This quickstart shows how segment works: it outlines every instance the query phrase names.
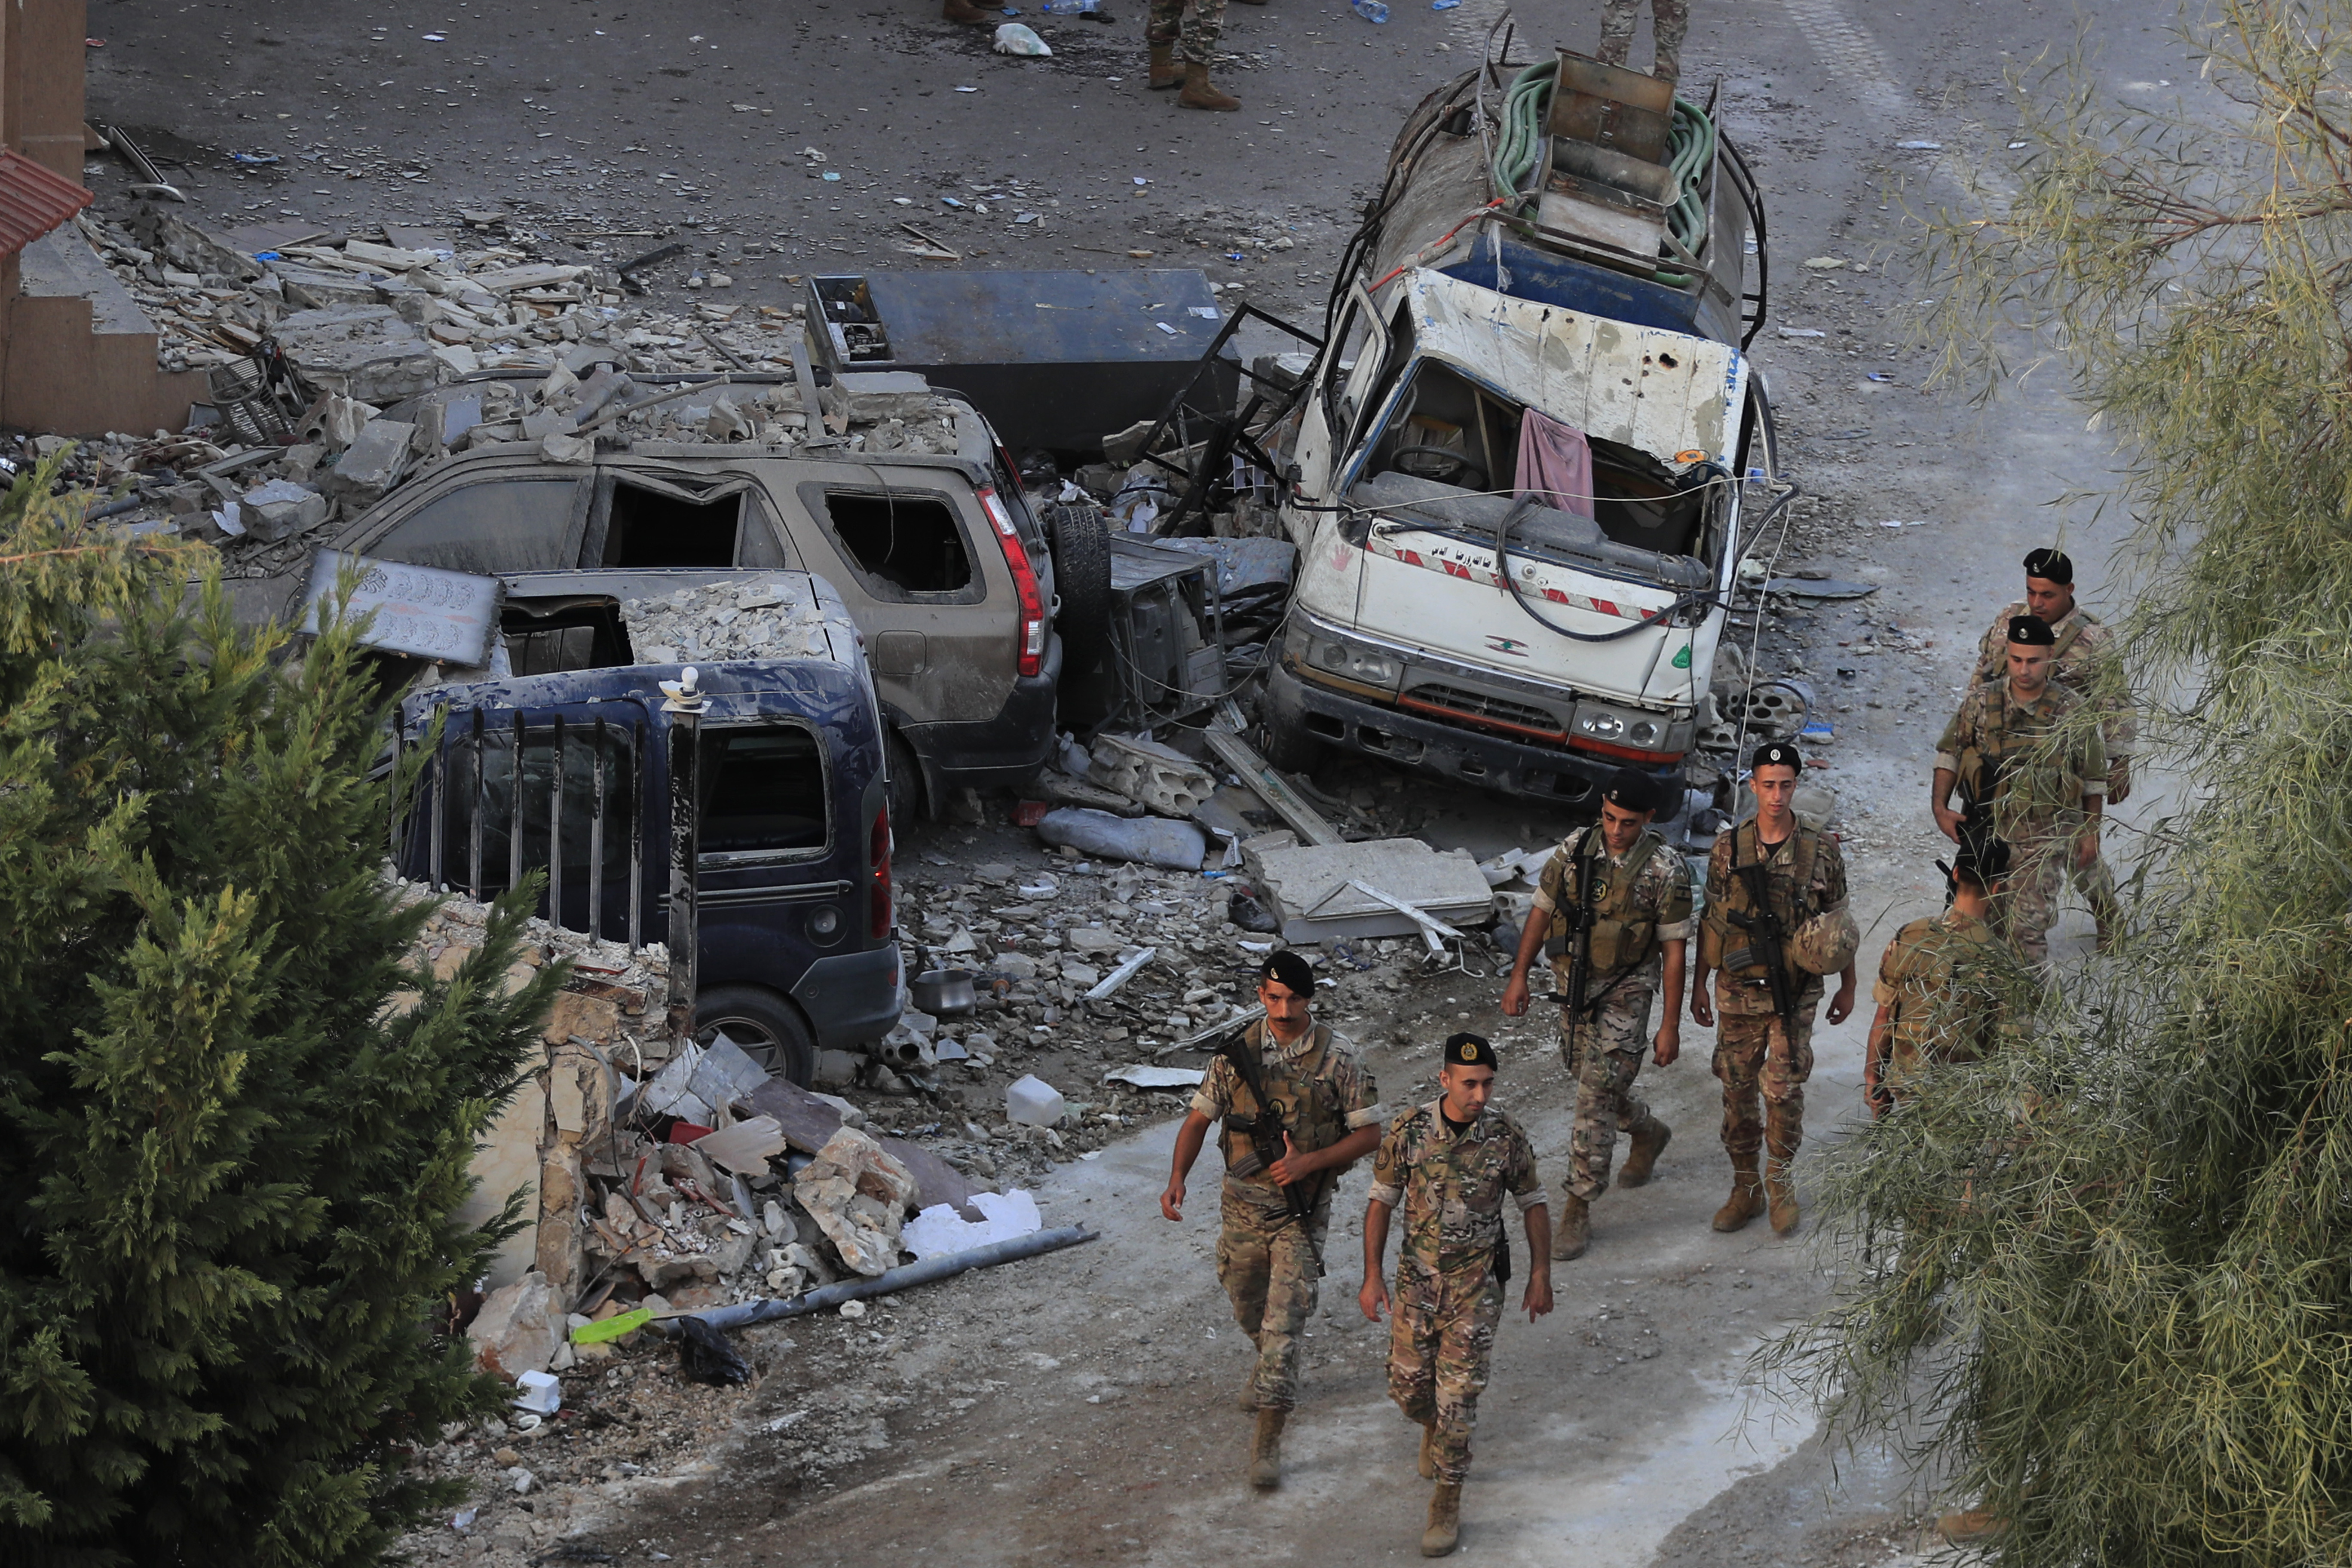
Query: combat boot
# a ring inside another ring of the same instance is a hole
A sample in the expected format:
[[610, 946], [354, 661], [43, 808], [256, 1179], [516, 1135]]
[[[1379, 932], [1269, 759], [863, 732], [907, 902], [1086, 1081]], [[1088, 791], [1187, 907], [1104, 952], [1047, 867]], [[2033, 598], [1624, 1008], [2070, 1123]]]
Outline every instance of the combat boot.
[[1175, 46], [1171, 43], [1150, 43], [1148, 84], [1151, 89], [1173, 89], [1184, 82], [1184, 72], [1175, 55]]
[[1280, 1436], [1288, 1413], [1284, 1409], [1265, 1408], [1258, 1411], [1249, 1471], [1250, 1483], [1262, 1489], [1278, 1486], [1281, 1477]]
[[1178, 100], [1182, 106], [1194, 109], [1214, 110], [1237, 110], [1241, 106], [1239, 100], [1218, 89], [1210, 81], [1208, 65], [1199, 62], [1186, 62], [1183, 86]]
[[1431, 1500], [1427, 1525], [1421, 1542], [1421, 1552], [1425, 1557], [1439, 1557], [1453, 1553], [1459, 1538], [1461, 1487], [1458, 1483], [1438, 1482]]
[[1559, 1217], [1554, 1232], [1551, 1254], [1553, 1259], [1562, 1261], [1572, 1260], [1582, 1256], [1588, 1248], [1590, 1241], [1590, 1206], [1587, 1200], [1571, 1193], [1563, 1193]]
[[1434, 1424], [1423, 1426], [1417, 1463], [1417, 1470], [1422, 1479], [1433, 1481], [1435, 1476], [1433, 1452], [1435, 1434]]
[[1758, 1154], [1752, 1152], [1732, 1156], [1734, 1178], [1730, 1197], [1716, 1214], [1712, 1221], [1714, 1230], [1727, 1233], [1739, 1231], [1764, 1208], [1764, 1198], [1758, 1174]]
[[1620, 1186], [1631, 1188], [1643, 1185], [1652, 1176], [1656, 1160], [1668, 1145], [1672, 1133], [1669, 1126], [1651, 1115], [1632, 1134], [1632, 1149], [1618, 1179]]
[[1794, 1233], [1800, 1222], [1800, 1213], [1788, 1163], [1775, 1159], [1768, 1164], [1765, 1184], [1768, 1195], [1770, 1225], [1776, 1236], [1785, 1237]]
[[967, 0], [944, 0], [942, 20], [963, 25], [984, 25], [993, 20], [990, 14], [980, 9]]

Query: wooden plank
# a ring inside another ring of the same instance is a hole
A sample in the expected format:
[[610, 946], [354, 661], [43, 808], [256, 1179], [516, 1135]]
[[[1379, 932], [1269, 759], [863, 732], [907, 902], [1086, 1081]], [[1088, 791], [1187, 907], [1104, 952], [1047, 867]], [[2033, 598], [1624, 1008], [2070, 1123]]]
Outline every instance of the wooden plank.
[[1342, 835], [1299, 795], [1238, 733], [1213, 725], [1202, 733], [1210, 749], [1297, 832], [1304, 843], [1333, 846], [1344, 842]]

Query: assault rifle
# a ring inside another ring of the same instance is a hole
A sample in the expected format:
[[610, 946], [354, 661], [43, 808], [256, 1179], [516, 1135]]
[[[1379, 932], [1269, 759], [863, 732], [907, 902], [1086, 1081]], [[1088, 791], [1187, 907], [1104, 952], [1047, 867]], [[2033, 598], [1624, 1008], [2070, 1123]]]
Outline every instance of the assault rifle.
[[[1987, 763], [1979, 752], [1974, 777], [1964, 775], [1958, 782], [1962, 808], [1957, 830], [1957, 846], [1975, 858], [1983, 846], [1996, 839], [1995, 804], [2006, 773], [2007, 757]], [[1952, 902], [1953, 885], [1948, 877], [1947, 907]]]
[[1770, 904], [1768, 868], [1760, 858], [1744, 866], [1735, 865], [1731, 870], [1747, 889], [1753, 912], [1727, 911], [1727, 920], [1748, 935], [1748, 947], [1725, 956], [1727, 968], [1742, 968], [1759, 963], [1765, 967], [1773, 1011], [1787, 1026], [1794, 1024], [1798, 989], [1790, 973], [1785, 949], [1788, 933]]
[[[1246, 1138], [1252, 1146], [1250, 1153], [1229, 1168], [1229, 1174], [1244, 1179], [1272, 1167], [1285, 1157], [1286, 1126], [1267, 1095], [1256, 1054], [1244, 1034], [1229, 1037], [1216, 1053], [1230, 1060], [1258, 1109], [1252, 1116], [1229, 1113], [1224, 1119], [1225, 1130]], [[1291, 1215], [1304, 1222], [1312, 1218], [1316, 1181], [1287, 1184], [1282, 1189]]]
[[1594, 843], [1602, 832], [1598, 822], [1587, 830], [1578, 859], [1578, 897], [1570, 918], [1566, 938], [1570, 966], [1564, 1005], [1569, 1008], [1570, 1029], [1580, 1028], [1586, 1020], [1588, 990], [1591, 973], [1591, 935], [1598, 916], [1594, 870], [1599, 863]]

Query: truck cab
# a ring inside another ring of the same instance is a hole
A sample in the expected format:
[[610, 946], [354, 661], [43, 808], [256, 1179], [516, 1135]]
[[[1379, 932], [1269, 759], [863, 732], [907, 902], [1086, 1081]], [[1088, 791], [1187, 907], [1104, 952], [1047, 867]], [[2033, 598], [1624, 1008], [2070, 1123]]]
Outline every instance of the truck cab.
[[[1297, 416], [1284, 521], [1303, 553], [1296, 604], [1270, 676], [1264, 732], [1270, 758], [1297, 767], [1330, 745], [1499, 791], [1577, 804], [1628, 763], [1676, 787], [1701, 715], [1739, 553], [1773, 494], [1769, 402], [1743, 347], [1763, 321], [1763, 217], [1752, 182], [1706, 110], [1673, 104], [1674, 130], [1638, 148], [1670, 158], [1656, 165], [1618, 149], [1640, 143], [1638, 115], [1609, 92], [1642, 98], [1660, 85], [1563, 52], [1559, 61], [1486, 82], [1475, 72], [1424, 101], [1400, 138], [1387, 184], [1330, 306], [1330, 328]], [[1524, 171], [1497, 167], [1508, 126], [1476, 126], [1490, 102], [1548, 133]]]

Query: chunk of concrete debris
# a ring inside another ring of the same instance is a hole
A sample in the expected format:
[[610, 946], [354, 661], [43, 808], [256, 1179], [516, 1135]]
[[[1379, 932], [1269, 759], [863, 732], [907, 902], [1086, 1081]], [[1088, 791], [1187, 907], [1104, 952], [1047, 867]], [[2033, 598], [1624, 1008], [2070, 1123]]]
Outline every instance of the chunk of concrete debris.
[[275, 335], [292, 366], [315, 387], [380, 405], [428, 391], [437, 383], [438, 366], [427, 340], [392, 309], [379, 304], [298, 310], [280, 319]]
[[320, 526], [328, 520], [331, 505], [324, 495], [286, 479], [275, 479], [243, 495], [241, 518], [249, 534], [265, 542], [274, 542]]
[[869, 1135], [854, 1128], [840, 1129], [794, 1178], [794, 1196], [853, 1271], [867, 1277], [878, 1276], [896, 1265], [906, 1212], [919, 1189], [916, 1177]]
[[1350, 844], [1310, 845], [1245, 852], [1252, 879], [1265, 896], [1287, 942], [1319, 942], [1344, 937], [1415, 935], [1421, 923], [1348, 884], [1362, 881], [1451, 925], [1475, 923], [1492, 912], [1493, 895], [1476, 862], [1465, 849], [1439, 853], [1421, 839], [1399, 838]]
[[1121, 793], [1154, 812], [1171, 817], [1188, 817], [1215, 793], [1218, 785], [1209, 770], [1172, 748], [1144, 736], [1123, 736], [1106, 733], [1096, 740], [1087, 777], [1087, 783]]
[[1044, 1128], [1055, 1126], [1064, 1119], [1067, 1110], [1066, 1101], [1058, 1090], [1034, 1075], [1025, 1075], [1007, 1086], [1005, 1092], [1007, 1119], [1020, 1124]]
[[415, 426], [411, 423], [380, 417], [368, 421], [321, 482], [324, 489], [359, 509], [373, 503], [396, 484], [408, 465]]
[[546, 1278], [535, 1270], [488, 1296], [467, 1331], [478, 1367], [513, 1382], [527, 1372], [545, 1372], [565, 1333], [565, 1315]]
[[551, 431], [541, 437], [540, 449], [541, 457], [550, 463], [568, 465], [584, 464], [592, 461], [594, 455], [594, 445], [592, 437]]
[[1205, 1076], [1202, 1069], [1152, 1065], [1137, 1064], [1120, 1067], [1106, 1073], [1102, 1081], [1121, 1083], [1145, 1089], [1166, 1089], [1200, 1086]]
[[297, 423], [296, 433], [302, 441], [326, 448], [338, 449], [348, 447], [369, 421], [378, 416], [382, 410], [338, 393], [327, 393], [314, 402]]

